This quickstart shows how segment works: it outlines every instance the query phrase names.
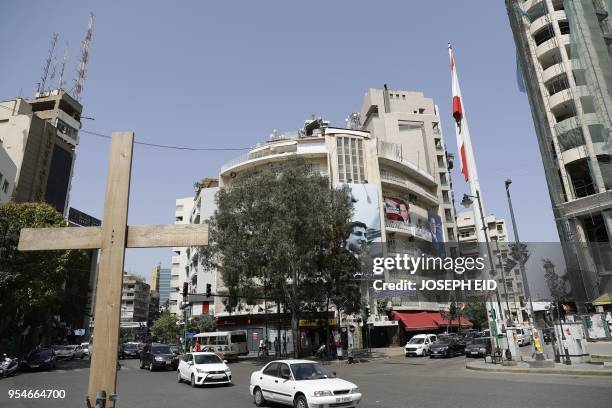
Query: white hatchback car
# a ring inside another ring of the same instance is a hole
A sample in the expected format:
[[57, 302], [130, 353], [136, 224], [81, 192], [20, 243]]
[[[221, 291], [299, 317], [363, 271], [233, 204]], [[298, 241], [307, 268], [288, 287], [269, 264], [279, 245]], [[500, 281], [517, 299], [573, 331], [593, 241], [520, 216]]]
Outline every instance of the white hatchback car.
[[307, 360], [277, 360], [269, 363], [261, 369], [251, 374], [250, 385], [250, 392], [257, 406], [263, 406], [268, 401], [292, 406], [298, 408], [356, 407], [360, 402], [362, 395], [358, 387], [353, 383], [340, 379], [315, 362]]
[[225, 360], [221, 360], [219, 356], [211, 352], [194, 352], [185, 354], [179, 361], [178, 370], [178, 382], [188, 381], [193, 388], [199, 385], [220, 384], [230, 384], [232, 380], [232, 374], [230, 369], [227, 365]]
[[424, 356], [429, 354], [430, 345], [437, 341], [437, 336], [434, 334], [417, 334], [408, 341], [405, 346], [405, 356], [408, 357], [412, 355], [417, 356]]

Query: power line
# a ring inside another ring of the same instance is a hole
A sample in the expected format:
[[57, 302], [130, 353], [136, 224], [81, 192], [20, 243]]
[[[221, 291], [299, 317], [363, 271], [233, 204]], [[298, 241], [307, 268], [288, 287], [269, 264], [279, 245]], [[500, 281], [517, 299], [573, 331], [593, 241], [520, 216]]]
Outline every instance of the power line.
[[[146, 142], [134, 141], [135, 144], [149, 147], [175, 150], [198, 151], [239, 151], [250, 150], [250, 147], [222, 148], [210, 148], [194, 147], [184, 146], [168, 145], [158, 144]], [[96, 132], [81, 129], [79, 132], [98, 137], [110, 140], [111, 136]], [[6, 106], [0, 105], [0, 108], [7, 110], [12, 111], [14, 109]], [[29, 114], [22, 114], [28, 116], [32, 116], [33, 112]]]
[[[206, 148], [194, 147], [182, 146], [166, 145], [135, 141], [134, 143], [140, 145], [151, 147], [169, 149], [177, 150], [200, 151], [238, 151], [249, 150], [252, 148]], [[91, 135], [107, 139], [111, 139], [111, 136], [99, 133], [81, 129], [80, 132]]]

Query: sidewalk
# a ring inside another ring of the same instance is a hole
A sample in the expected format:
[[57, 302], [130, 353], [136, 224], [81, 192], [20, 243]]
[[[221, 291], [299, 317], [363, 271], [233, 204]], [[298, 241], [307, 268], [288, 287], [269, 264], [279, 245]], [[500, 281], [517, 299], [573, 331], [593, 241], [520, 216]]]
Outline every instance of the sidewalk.
[[608, 361], [612, 361], [612, 341], [599, 341], [595, 342], [587, 342], [587, 348], [593, 359], [598, 360]]
[[554, 363], [554, 367], [544, 368], [534, 368], [527, 362], [519, 362], [514, 366], [506, 366], [499, 364], [486, 363], [481, 359], [466, 362], [466, 368], [472, 370], [494, 372], [517, 373], [544, 374], [576, 375], [595, 376], [612, 376], [612, 363], [584, 363], [574, 364], [570, 366], [560, 363]]

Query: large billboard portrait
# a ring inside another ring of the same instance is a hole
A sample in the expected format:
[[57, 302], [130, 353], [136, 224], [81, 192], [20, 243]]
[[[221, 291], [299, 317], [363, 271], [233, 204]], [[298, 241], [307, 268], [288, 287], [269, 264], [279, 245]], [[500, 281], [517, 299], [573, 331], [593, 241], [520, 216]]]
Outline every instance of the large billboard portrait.
[[346, 241], [346, 248], [356, 255], [366, 249], [372, 257], [382, 256], [381, 239], [381, 223], [378, 202], [378, 190], [374, 185], [367, 184], [343, 183], [335, 186], [337, 188], [348, 187], [348, 199], [352, 202], [354, 211], [349, 228], [349, 235]]
[[432, 245], [434, 252], [437, 256], [445, 256], [443, 230], [441, 218], [439, 214], [429, 211], [428, 214], [428, 221], [429, 231], [431, 232], [432, 240]]

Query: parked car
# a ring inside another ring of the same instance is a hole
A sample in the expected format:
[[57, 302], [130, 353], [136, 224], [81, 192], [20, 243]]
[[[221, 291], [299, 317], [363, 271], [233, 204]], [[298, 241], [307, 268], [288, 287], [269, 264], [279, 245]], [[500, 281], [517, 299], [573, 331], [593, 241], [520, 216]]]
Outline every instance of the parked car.
[[441, 357], [454, 357], [458, 354], [463, 354], [465, 350], [465, 344], [459, 341], [456, 337], [452, 336], [444, 336], [446, 337], [441, 337], [434, 343], [430, 347], [430, 358]]
[[474, 339], [466, 346], [465, 351], [465, 357], [483, 357], [486, 355], [491, 353], [491, 342], [490, 338], [479, 337]]
[[188, 381], [193, 388], [200, 385], [217, 384], [231, 384], [232, 378], [232, 374], [230, 368], [226, 365], [227, 361], [220, 358], [217, 354], [210, 352], [195, 352], [188, 353], [181, 357], [177, 370], [178, 382]]
[[75, 352], [75, 358], [83, 359], [86, 355], [86, 354], [81, 345], [73, 345]]
[[424, 356], [428, 354], [430, 346], [437, 340], [437, 336], [434, 334], [417, 334], [408, 341], [405, 346], [405, 356], [408, 357], [413, 355], [416, 356]]
[[463, 333], [462, 336], [466, 344], [470, 343], [475, 339], [481, 338], [481, 333], [476, 330], [472, 329], [470, 329]]
[[315, 362], [307, 360], [277, 360], [269, 363], [259, 370], [251, 374], [249, 390], [254, 399], [255, 405], [262, 407], [268, 402], [274, 402], [299, 408], [320, 407], [356, 407], [360, 402], [362, 395], [358, 387], [353, 383], [340, 379]]
[[85, 356], [89, 357], [90, 355], [90, 346], [89, 342], [83, 342], [82, 344], [81, 342], [81, 347]]
[[151, 372], [157, 369], [165, 369], [170, 368], [177, 371], [178, 365], [178, 357], [171, 352], [169, 345], [158, 343], [146, 344], [140, 356], [140, 369], [148, 368]]
[[27, 354], [22, 361], [22, 367], [27, 370], [50, 370], [55, 368], [56, 359], [52, 348], [36, 348]]
[[128, 358], [138, 358], [140, 355], [140, 351], [139, 353], [137, 343], [127, 342], [129, 343], [123, 343], [120, 348], [120, 355], [119, 357], [123, 359]]
[[75, 351], [74, 346], [68, 345], [54, 345], [50, 348], [52, 348], [56, 359], [59, 360], [71, 360], [75, 358]]
[[549, 343], [554, 340], [555, 340], [555, 335], [554, 328], [552, 327], [548, 327], [543, 329], [543, 338], [545, 343]]
[[529, 329], [521, 327], [517, 327], [516, 329], [516, 333], [518, 341], [519, 346], [523, 346], [531, 344], [531, 333]]

